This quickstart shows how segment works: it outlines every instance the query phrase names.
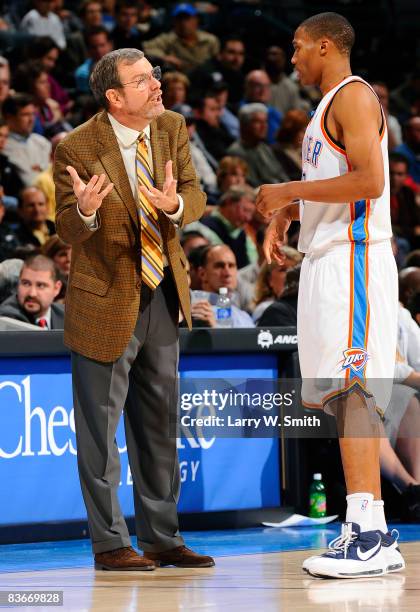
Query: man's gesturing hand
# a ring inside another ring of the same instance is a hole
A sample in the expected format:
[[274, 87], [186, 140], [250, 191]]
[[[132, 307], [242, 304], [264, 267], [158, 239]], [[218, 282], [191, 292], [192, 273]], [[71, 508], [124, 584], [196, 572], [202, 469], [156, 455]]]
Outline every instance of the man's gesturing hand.
[[96, 213], [105, 197], [110, 193], [113, 187], [113, 183], [111, 183], [101, 191], [106, 177], [105, 173], [100, 175], [101, 176], [94, 175], [87, 184], [82, 181], [74, 167], [68, 165], [66, 169], [69, 173], [73, 181], [73, 190], [78, 201], [79, 209], [82, 214], [83, 215], [88, 217]]
[[273, 217], [268, 226], [265, 233], [265, 237], [263, 246], [263, 250], [266, 260], [270, 264], [273, 259], [279, 264], [283, 264], [286, 257], [281, 247], [286, 243], [287, 237], [287, 231], [289, 228], [292, 220], [288, 212], [289, 211], [281, 211]]
[[153, 186], [150, 190], [143, 186], [139, 186], [139, 188], [142, 193], [154, 207], [163, 211], [169, 214], [173, 214], [178, 210], [179, 202], [176, 191], [177, 181], [173, 179], [172, 168], [172, 161], [167, 161], [165, 168], [165, 180], [162, 191], [158, 190]]

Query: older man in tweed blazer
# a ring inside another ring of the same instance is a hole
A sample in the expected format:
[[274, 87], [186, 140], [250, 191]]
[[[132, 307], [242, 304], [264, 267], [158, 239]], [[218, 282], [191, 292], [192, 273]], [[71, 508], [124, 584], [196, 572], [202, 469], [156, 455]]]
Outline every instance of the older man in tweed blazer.
[[[120, 49], [108, 54], [98, 62], [91, 76], [91, 87], [96, 98], [106, 109], [70, 133], [56, 150], [54, 169], [57, 207], [56, 222], [60, 237], [73, 246], [72, 264], [66, 300], [65, 341], [72, 351], [73, 388], [80, 481], [87, 510], [96, 568], [115, 570], [149, 570], [161, 565], [175, 565], [183, 567], [210, 567], [214, 560], [187, 549], [179, 532], [176, 505], [179, 493], [179, 469], [175, 439], [169, 434], [169, 414], [175, 412], [177, 401], [178, 327], [179, 306], [190, 325], [191, 319], [185, 257], [179, 243], [176, 229], [202, 216], [206, 198], [200, 191], [190, 156], [188, 136], [183, 117], [164, 109], [161, 99], [159, 68], [153, 68], [140, 50]], [[123, 408], [128, 455], [133, 479], [137, 541], [145, 554], [141, 557], [132, 547], [117, 495], [120, 478], [119, 454], [115, 441], [116, 428]]]

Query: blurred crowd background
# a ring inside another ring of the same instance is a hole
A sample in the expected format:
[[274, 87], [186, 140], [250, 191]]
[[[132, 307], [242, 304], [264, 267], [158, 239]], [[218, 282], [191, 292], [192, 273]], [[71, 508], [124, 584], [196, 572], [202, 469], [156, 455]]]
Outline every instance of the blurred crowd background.
[[[414, 0], [338, 0], [332, 3], [319, 0], [225, 0], [193, 3], [149, 2], [138, 0], [88, 0], [67, 2], [62, 0], [16, 0], [0, 3], [0, 315], [46, 328], [62, 327], [67, 279], [71, 268], [71, 249], [54, 232], [55, 199], [52, 166], [55, 148], [65, 135], [100, 110], [89, 89], [89, 76], [96, 62], [113, 48], [134, 47], [142, 50], [154, 66], [161, 66], [164, 107], [184, 115], [190, 139], [192, 158], [208, 202], [204, 217], [181, 232], [181, 244], [188, 257], [194, 326], [216, 327], [215, 306], [219, 289], [226, 286], [233, 302], [233, 327], [295, 325], [301, 254], [297, 251], [298, 223], [290, 227], [284, 265], [265, 262], [262, 247], [266, 222], [254, 208], [259, 185], [300, 179], [301, 169], [301, 146], [305, 129], [321, 96], [317, 88], [300, 86], [290, 64], [293, 33], [298, 24], [312, 14], [330, 10], [346, 15], [356, 30], [356, 43], [352, 58], [353, 72], [365, 78], [373, 87], [383, 107], [388, 125], [393, 246], [400, 277], [400, 301], [399, 342], [395, 376], [396, 402], [404, 407], [388, 426], [389, 444], [383, 451], [383, 470], [404, 496], [413, 518], [420, 521], [420, 432], [416, 444], [401, 443], [403, 429], [417, 427], [419, 405], [417, 395], [420, 385], [420, 66], [420, 10]], [[37, 303], [50, 308], [48, 318], [36, 317]]]

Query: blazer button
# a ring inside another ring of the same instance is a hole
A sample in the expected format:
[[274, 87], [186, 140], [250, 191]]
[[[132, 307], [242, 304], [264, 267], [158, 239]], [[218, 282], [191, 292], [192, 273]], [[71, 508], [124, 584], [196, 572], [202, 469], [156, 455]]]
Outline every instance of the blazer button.
[[136, 282], [136, 289], [140, 289], [141, 287], [141, 282], [142, 281], [138, 280]]

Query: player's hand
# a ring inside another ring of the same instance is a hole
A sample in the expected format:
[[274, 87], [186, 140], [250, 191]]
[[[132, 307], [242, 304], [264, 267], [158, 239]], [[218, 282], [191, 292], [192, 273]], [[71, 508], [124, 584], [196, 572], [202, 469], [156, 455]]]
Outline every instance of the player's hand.
[[292, 191], [291, 187], [292, 183], [283, 183], [281, 184], [265, 184], [260, 187], [256, 201], [256, 206], [259, 212], [266, 218], [271, 218], [274, 213], [288, 206], [296, 201], [291, 192]]
[[73, 190], [78, 202], [80, 212], [85, 216], [92, 216], [100, 207], [104, 199], [111, 191], [113, 187], [113, 183], [109, 184], [102, 190], [106, 177], [106, 174], [94, 175], [87, 184], [82, 181], [75, 168], [71, 166], [67, 166], [66, 169], [69, 173], [73, 182]]
[[286, 257], [281, 247], [287, 242], [287, 232], [290, 226], [292, 220], [290, 216], [286, 211], [282, 211], [274, 216], [267, 227], [263, 246], [263, 250], [266, 260], [270, 264], [273, 260], [281, 265], [284, 264]]
[[143, 194], [155, 208], [159, 209], [169, 214], [173, 214], [179, 209], [179, 202], [176, 191], [177, 181], [173, 179], [172, 166], [172, 161], [167, 161], [165, 168], [165, 179], [162, 191], [152, 186], [150, 190], [143, 186], [139, 186], [139, 188]]
[[191, 314], [193, 318], [201, 320], [207, 323], [211, 327], [215, 327], [216, 323], [215, 316], [212, 308], [209, 302], [204, 300], [192, 304], [191, 309]]

